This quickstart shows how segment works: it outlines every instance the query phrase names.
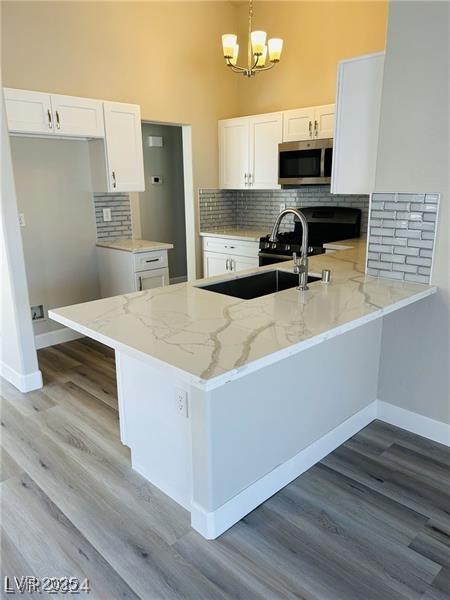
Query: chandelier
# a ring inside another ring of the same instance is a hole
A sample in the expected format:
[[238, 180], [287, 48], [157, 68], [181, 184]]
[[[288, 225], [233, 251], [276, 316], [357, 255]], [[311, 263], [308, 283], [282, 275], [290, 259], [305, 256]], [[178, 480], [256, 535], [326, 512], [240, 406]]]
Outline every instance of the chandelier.
[[[257, 72], [269, 70], [275, 66], [280, 60], [283, 44], [283, 40], [279, 38], [273, 38], [269, 39], [266, 46], [266, 40], [267, 34], [263, 31], [252, 31], [253, 4], [252, 0], [249, 0], [249, 7], [248, 32], [248, 58], [247, 67], [238, 66], [237, 62], [239, 51], [239, 46], [237, 43], [237, 35], [233, 34], [226, 34], [222, 35], [223, 54], [227, 65], [234, 73], [242, 73], [245, 77], [252, 78]], [[266, 66], [267, 58], [270, 64]]]

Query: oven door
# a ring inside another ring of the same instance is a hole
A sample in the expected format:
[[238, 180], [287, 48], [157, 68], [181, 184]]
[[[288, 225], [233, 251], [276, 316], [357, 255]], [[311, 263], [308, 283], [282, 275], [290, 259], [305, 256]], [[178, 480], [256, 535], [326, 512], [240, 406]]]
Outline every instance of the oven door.
[[293, 142], [283, 143], [279, 145], [279, 183], [287, 185], [312, 184], [320, 184], [329, 183], [331, 179], [332, 141], [330, 138], [325, 140], [316, 140], [300, 142]]
[[279, 263], [283, 261], [287, 261], [292, 260], [292, 256], [288, 255], [282, 255], [270, 253], [267, 253], [260, 251], [258, 257], [259, 255], [259, 266], [267, 266], [267, 265]]

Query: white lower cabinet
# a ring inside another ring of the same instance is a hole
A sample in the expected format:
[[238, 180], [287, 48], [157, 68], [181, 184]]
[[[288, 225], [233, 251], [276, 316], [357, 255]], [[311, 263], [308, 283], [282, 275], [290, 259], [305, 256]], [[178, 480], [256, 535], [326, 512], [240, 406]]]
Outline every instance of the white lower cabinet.
[[165, 286], [169, 284], [169, 273], [168, 268], [157, 269], [144, 271], [135, 274], [135, 291], [142, 291]]
[[229, 260], [229, 256], [225, 254], [210, 252], [203, 252], [203, 263], [204, 277], [209, 277], [222, 274], [228, 272]]
[[223, 274], [242, 271], [243, 270], [256, 267], [259, 265], [258, 253], [259, 249], [259, 243], [255, 241], [237, 240], [229, 238], [203, 237], [203, 265], [204, 277], [210, 277]]
[[167, 250], [158, 250], [136, 253], [105, 247], [97, 247], [97, 254], [101, 294], [103, 298], [151, 289], [169, 285], [169, 275]]

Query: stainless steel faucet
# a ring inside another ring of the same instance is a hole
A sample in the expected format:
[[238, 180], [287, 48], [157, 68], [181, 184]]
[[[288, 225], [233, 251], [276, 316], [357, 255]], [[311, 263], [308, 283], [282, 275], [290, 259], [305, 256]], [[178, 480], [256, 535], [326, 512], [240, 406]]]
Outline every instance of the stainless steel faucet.
[[305, 215], [299, 209], [291, 208], [287, 208], [280, 212], [275, 223], [269, 239], [270, 242], [277, 242], [278, 230], [281, 222], [286, 215], [292, 214], [299, 219], [302, 225], [302, 237], [301, 256], [298, 260], [295, 252], [293, 255], [294, 265], [294, 272], [299, 274], [299, 283], [298, 290], [303, 291], [308, 290], [308, 224]]

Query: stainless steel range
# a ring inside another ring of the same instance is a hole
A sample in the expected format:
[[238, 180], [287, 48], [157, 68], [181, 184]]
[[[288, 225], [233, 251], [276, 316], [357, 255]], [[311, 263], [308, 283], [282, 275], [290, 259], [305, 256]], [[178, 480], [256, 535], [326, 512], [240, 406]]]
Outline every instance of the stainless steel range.
[[[308, 221], [309, 239], [308, 255], [315, 255], [324, 253], [323, 244], [330, 242], [360, 237], [361, 217], [361, 210], [353, 208], [341, 207], [318, 206], [300, 208]], [[260, 238], [259, 251], [259, 265], [262, 266], [276, 263], [286, 260], [292, 260], [293, 253], [301, 255], [302, 226], [299, 220], [294, 220], [294, 231], [278, 233], [276, 241], [270, 241], [270, 234]]]

